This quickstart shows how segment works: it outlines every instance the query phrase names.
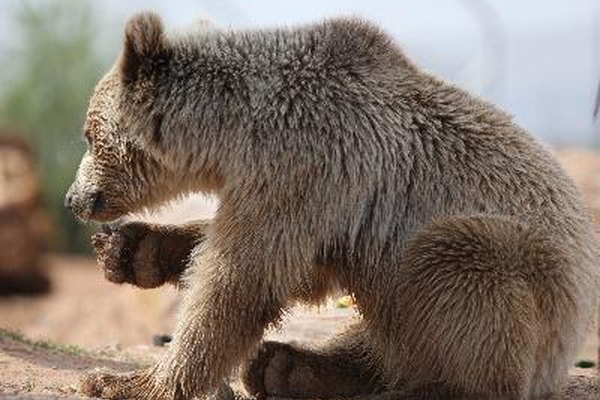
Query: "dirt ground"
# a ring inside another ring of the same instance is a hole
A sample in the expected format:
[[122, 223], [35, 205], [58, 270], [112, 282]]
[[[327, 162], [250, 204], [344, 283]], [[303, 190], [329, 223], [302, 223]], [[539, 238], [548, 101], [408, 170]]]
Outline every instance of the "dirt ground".
[[[37, 399], [70, 398], [75, 396], [76, 385], [82, 374], [96, 368], [105, 368], [124, 371], [151, 364], [165, 349], [151, 345], [153, 335], [171, 332], [177, 309], [177, 291], [170, 287], [144, 291], [125, 286], [117, 286], [104, 281], [92, 258], [56, 256], [48, 256], [53, 291], [48, 296], [33, 298], [16, 297], [0, 299], [0, 328], [23, 332], [23, 338], [0, 331], [0, 398]], [[269, 333], [269, 337], [281, 340], [311, 341], [324, 339], [357, 316], [353, 308], [337, 308], [334, 302], [319, 309], [295, 309], [286, 319], [282, 327]], [[600, 154], [586, 151], [571, 150], [558, 153], [567, 169], [580, 184], [592, 210], [600, 210]], [[583, 400], [600, 399], [600, 386], [590, 389], [594, 369], [574, 369], [573, 374], [582, 376], [573, 379], [564, 398]], [[163, 217], [153, 218], [165, 222], [182, 222], [188, 214], [202, 206], [191, 201], [176, 211], [166, 211]], [[598, 344], [596, 334], [591, 334], [579, 356], [580, 360], [596, 361]], [[587, 392], [582, 391], [581, 386], [587, 387]], [[210, 215], [205, 208], [202, 214]], [[35, 342], [40, 339], [50, 342]]]

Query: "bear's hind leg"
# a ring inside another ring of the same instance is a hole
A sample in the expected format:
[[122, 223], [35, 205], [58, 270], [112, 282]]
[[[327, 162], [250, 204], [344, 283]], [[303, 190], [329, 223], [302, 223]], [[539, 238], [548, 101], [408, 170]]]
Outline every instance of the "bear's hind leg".
[[370, 353], [367, 334], [362, 323], [357, 323], [322, 346], [314, 349], [304, 348], [290, 344], [274, 342], [264, 342], [259, 349], [258, 354], [245, 365], [242, 374], [242, 379], [248, 392], [260, 398], [269, 397], [318, 398], [340, 398], [381, 391], [383, 387], [378, 382], [378, 374]]
[[[536, 369], [542, 367], [536, 358], [541, 343], [560, 342], [567, 333], [548, 331], [544, 323], [545, 316], [540, 314], [540, 296], [563, 307], [569, 307], [569, 302], [560, 300], [571, 292], [567, 276], [568, 269], [556, 248], [557, 244], [545, 239], [525, 225], [507, 218], [494, 216], [475, 216], [444, 219], [425, 228], [409, 243], [402, 267], [395, 278], [393, 303], [366, 316], [381, 336], [379, 350], [387, 380], [394, 389], [424, 386], [438, 382], [454, 396], [475, 396], [481, 399], [528, 399], [534, 383]], [[561, 310], [563, 316], [566, 311], [575, 316], [577, 309]], [[548, 286], [544, 279], [556, 281], [554, 286]]]

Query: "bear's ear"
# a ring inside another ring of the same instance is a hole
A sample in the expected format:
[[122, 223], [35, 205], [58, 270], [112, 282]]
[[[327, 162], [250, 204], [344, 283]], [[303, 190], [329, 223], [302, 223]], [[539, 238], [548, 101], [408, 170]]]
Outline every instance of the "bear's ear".
[[123, 80], [127, 82], [134, 81], [137, 77], [140, 66], [147, 62], [162, 56], [165, 52], [166, 47], [163, 23], [158, 15], [152, 12], [145, 12], [134, 15], [127, 23], [125, 30], [124, 47], [120, 63], [120, 67]]

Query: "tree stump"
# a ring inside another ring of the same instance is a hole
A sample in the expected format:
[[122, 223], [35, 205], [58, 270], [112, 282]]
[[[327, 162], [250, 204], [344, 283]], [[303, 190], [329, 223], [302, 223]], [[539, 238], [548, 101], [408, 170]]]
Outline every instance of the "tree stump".
[[50, 232], [50, 221], [42, 206], [42, 197], [33, 152], [25, 140], [16, 136], [0, 135], [0, 295], [23, 294], [34, 294], [48, 292], [50, 285], [45, 270], [42, 257], [45, 251], [48, 237]]

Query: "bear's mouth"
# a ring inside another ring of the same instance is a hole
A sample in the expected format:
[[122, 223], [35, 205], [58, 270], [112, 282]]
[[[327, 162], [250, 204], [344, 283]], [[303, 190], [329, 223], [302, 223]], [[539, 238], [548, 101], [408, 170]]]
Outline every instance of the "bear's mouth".
[[118, 230], [126, 221], [122, 218], [119, 218], [115, 220], [110, 222], [105, 222], [100, 224], [100, 230], [102, 233], [109, 234], [109, 235]]
[[84, 223], [95, 223], [101, 225], [118, 225], [128, 214], [120, 212], [113, 207], [108, 206], [104, 199], [100, 200], [96, 199], [91, 200], [88, 207], [76, 209], [71, 209], [77, 218], [77, 219]]

